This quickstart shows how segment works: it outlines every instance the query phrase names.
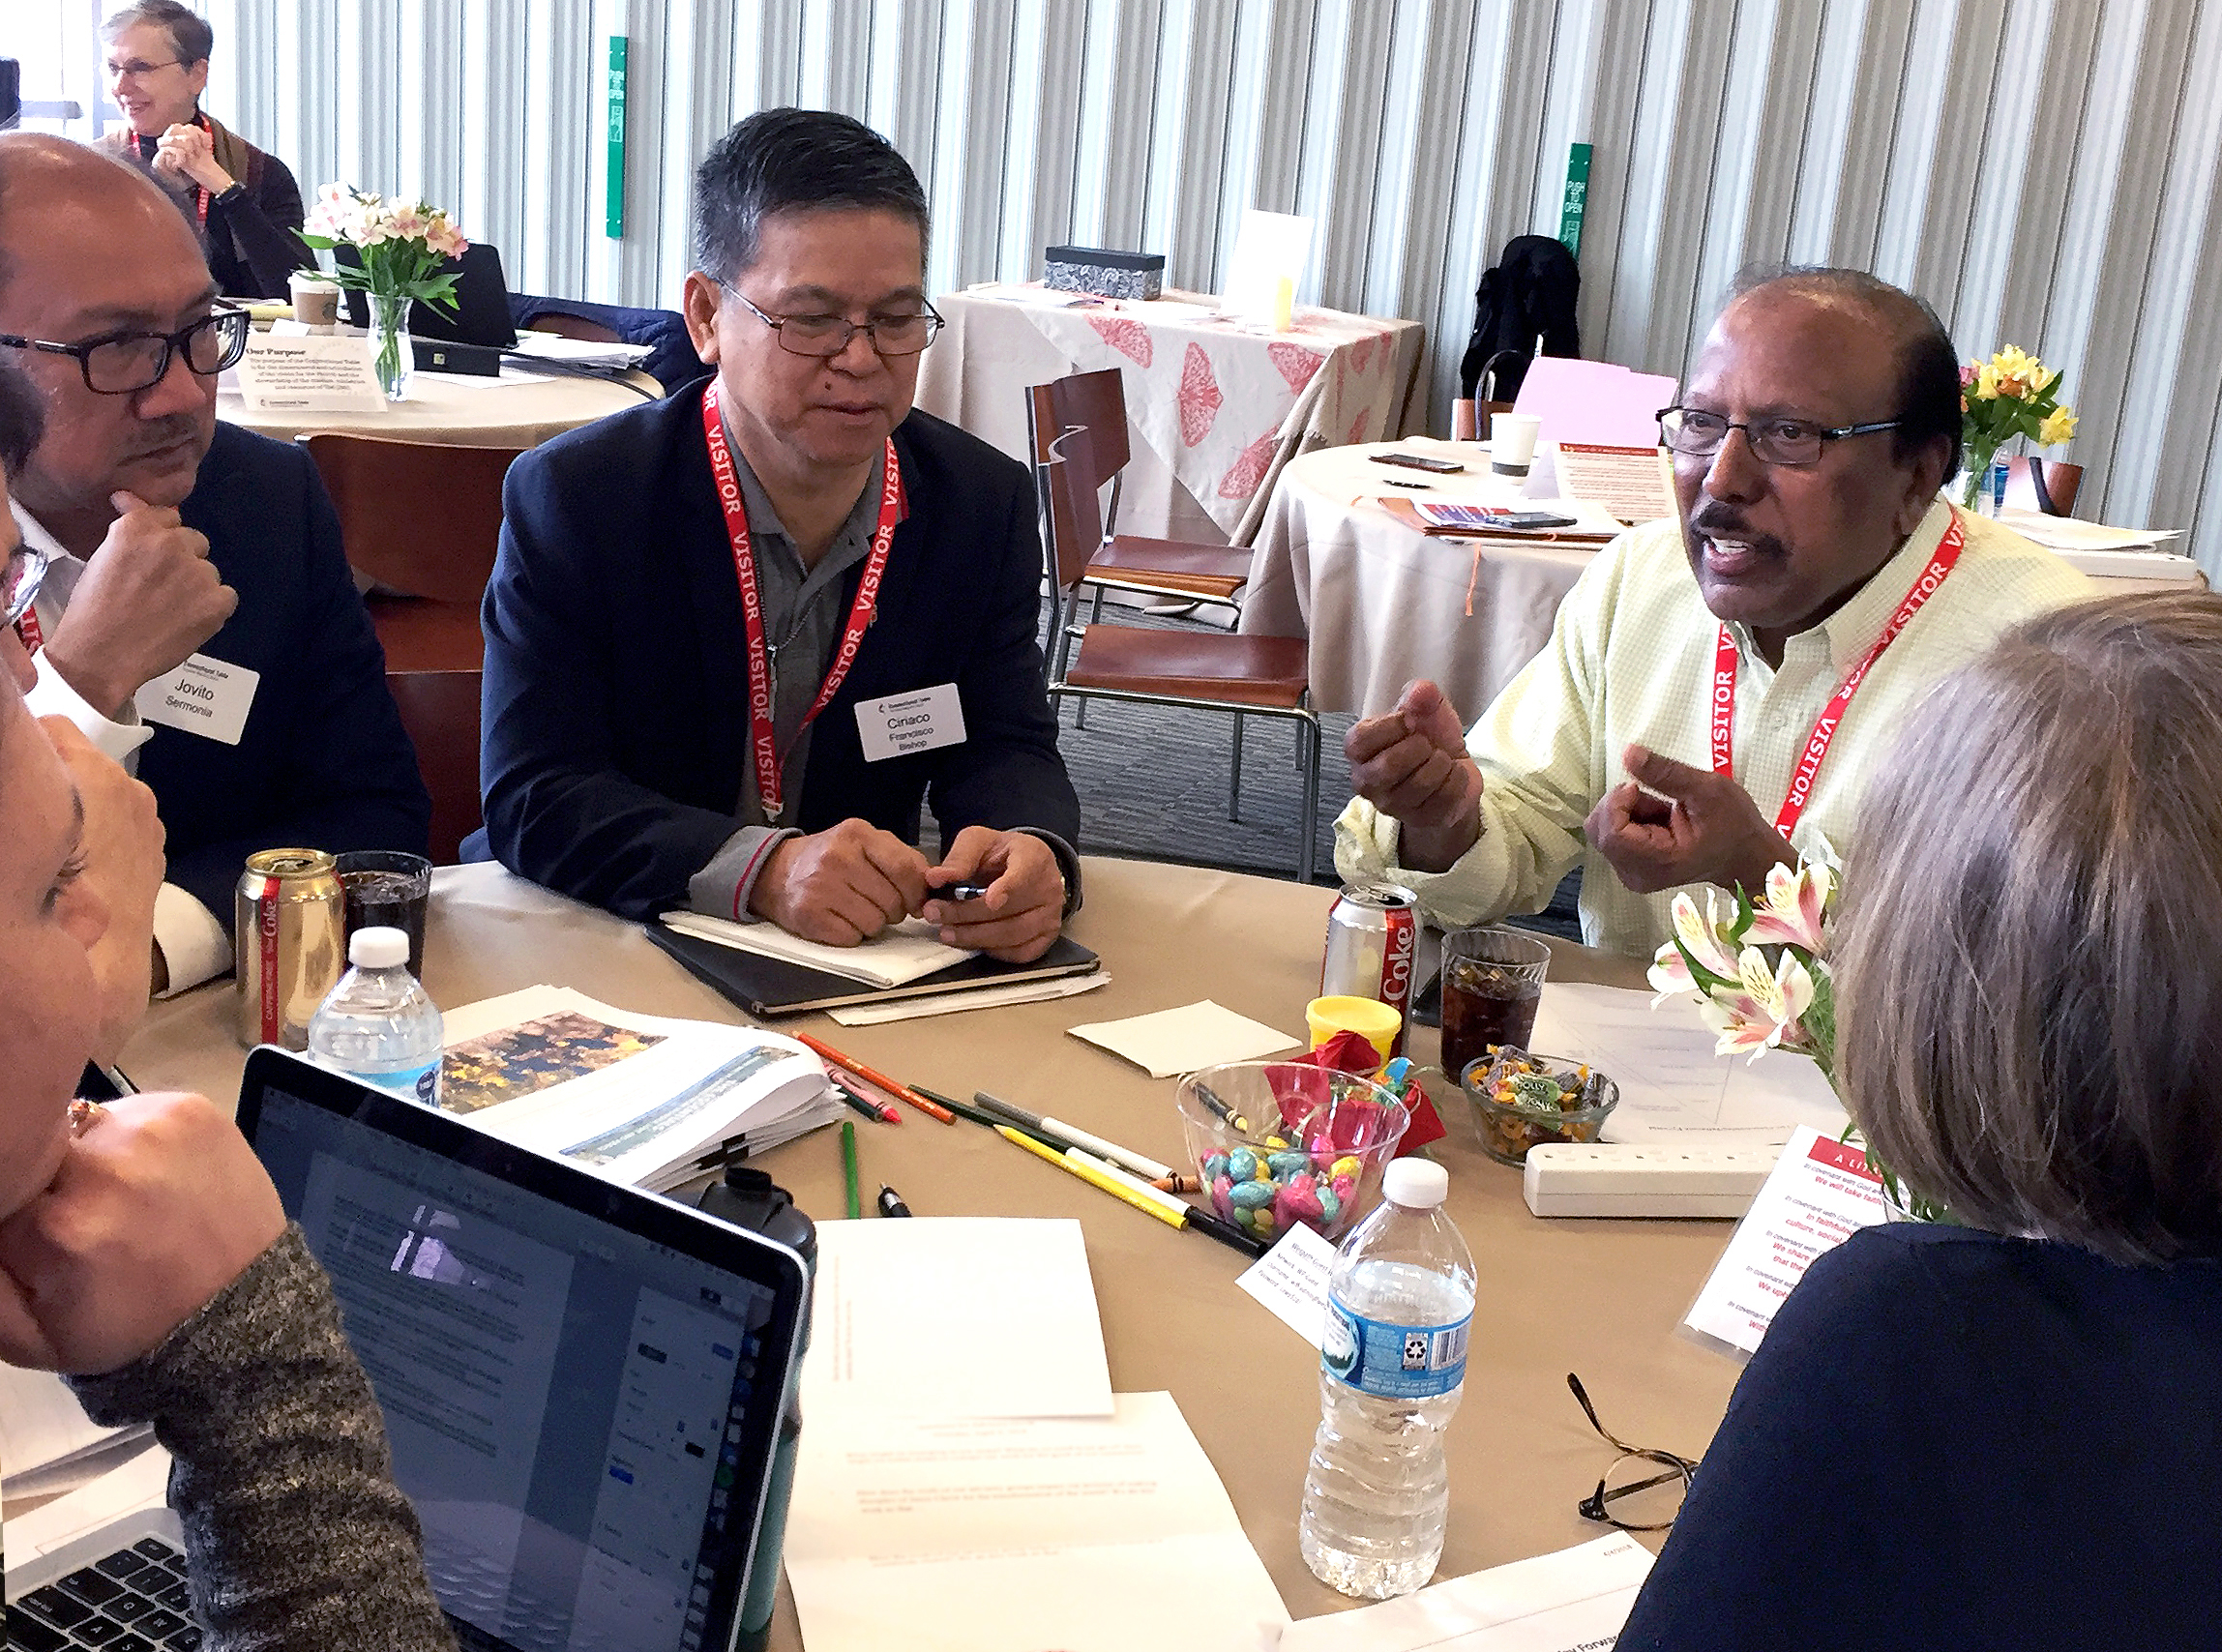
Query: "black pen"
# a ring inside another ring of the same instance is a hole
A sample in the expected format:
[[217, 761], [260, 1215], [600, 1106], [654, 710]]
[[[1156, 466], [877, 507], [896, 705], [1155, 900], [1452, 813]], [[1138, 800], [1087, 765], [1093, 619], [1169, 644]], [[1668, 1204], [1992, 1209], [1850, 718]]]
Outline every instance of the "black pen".
[[960, 882], [948, 886], [937, 893], [941, 898], [958, 901], [973, 900], [983, 899], [989, 891], [991, 885], [965, 882]]
[[876, 1198], [876, 1206], [881, 1217], [893, 1217], [909, 1218], [913, 1214], [898, 1194], [886, 1184], [882, 1184]]
[[1264, 1256], [1270, 1247], [1267, 1243], [1208, 1212], [1190, 1206], [1187, 1216], [1186, 1225], [1254, 1258]]

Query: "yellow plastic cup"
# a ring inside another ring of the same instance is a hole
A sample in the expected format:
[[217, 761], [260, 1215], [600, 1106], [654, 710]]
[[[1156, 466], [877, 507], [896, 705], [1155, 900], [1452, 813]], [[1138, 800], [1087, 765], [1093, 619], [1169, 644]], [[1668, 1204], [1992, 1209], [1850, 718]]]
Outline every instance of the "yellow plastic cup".
[[1356, 1032], [1375, 1047], [1381, 1062], [1385, 1066], [1402, 1024], [1402, 1015], [1394, 1008], [1377, 1000], [1352, 995], [1331, 995], [1314, 999], [1307, 1005], [1306, 1016], [1313, 1049], [1318, 1048], [1341, 1031]]

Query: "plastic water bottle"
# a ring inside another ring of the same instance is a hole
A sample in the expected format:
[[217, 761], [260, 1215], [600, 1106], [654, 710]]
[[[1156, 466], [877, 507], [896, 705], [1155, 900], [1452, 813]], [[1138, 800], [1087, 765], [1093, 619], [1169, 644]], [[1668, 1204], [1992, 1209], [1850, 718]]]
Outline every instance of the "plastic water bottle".
[[438, 1104], [443, 1039], [442, 1016], [406, 966], [409, 945], [405, 930], [370, 926], [354, 931], [348, 942], [349, 968], [311, 1017], [308, 1032], [308, 1050], [314, 1060], [360, 1081], [429, 1106]]
[[1448, 1173], [1431, 1161], [1407, 1157], [1392, 1161], [1383, 1174], [1384, 1203], [1345, 1242], [1330, 1277], [1330, 1304], [1321, 1369], [1322, 1416], [1306, 1477], [1300, 1525], [1300, 1551], [1315, 1576], [1344, 1594], [1383, 1600], [1416, 1591], [1433, 1577], [1443, 1546], [1448, 1490], [1442, 1433], [1461, 1401], [1476, 1278], [1469, 1250], [1441, 1208]]

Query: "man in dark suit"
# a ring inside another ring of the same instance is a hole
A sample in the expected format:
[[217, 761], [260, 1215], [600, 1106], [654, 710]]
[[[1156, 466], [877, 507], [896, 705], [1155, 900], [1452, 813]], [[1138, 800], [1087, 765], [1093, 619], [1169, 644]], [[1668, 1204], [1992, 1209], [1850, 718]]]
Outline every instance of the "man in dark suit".
[[153, 787], [168, 836], [169, 878], [156, 903], [156, 987], [176, 989], [229, 969], [233, 887], [248, 853], [274, 846], [425, 849], [430, 808], [411, 747], [384, 680], [383, 658], [341, 549], [337, 518], [308, 457], [296, 449], [215, 422], [216, 375], [245, 339], [244, 315], [216, 309], [216, 289], [192, 233], [156, 186], [123, 162], [66, 141], [28, 133], [0, 135], [0, 214], [11, 224], [0, 267], [0, 339], [45, 398], [46, 429], [15, 483], [11, 503], [23, 542], [51, 559], [37, 603], [20, 626], [37, 661], [34, 711], [64, 716]]
[[[919, 355], [939, 324], [923, 291], [926, 204], [914, 174], [885, 140], [844, 116], [782, 108], [753, 116], [723, 138], [697, 173], [697, 267], [685, 281], [689, 332], [715, 377], [561, 437], [521, 457], [508, 475], [501, 551], [484, 606], [487, 646], [483, 760], [488, 843], [514, 871], [633, 917], [684, 905], [730, 919], [764, 918], [807, 938], [849, 945], [921, 913], [952, 942], [1021, 961], [1045, 952], [1078, 899], [1078, 803], [1058, 753], [1035, 639], [1042, 566], [1030, 486], [1022, 465], [911, 407]], [[942, 831], [938, 865], [917, 848], [922, 802], [930, 802]], [[962, 900], [941, 893], [961, 881], [987, 889]]]

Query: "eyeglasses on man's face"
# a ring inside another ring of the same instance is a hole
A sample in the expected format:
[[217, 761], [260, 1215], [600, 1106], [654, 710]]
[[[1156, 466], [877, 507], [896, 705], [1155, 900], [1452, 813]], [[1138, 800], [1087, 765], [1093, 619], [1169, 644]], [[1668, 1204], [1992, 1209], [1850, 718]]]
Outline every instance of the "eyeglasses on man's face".
[[0, 346], [68, 356], [77, 361], [87, 389], [103, 395], [132, 395], [160, 383], [168, 371], [174, 354], [182, 356], [191, 371], [207, 378], [235, 366], [243, 355], [251, 326], [247, 310], [221, 306], [208, 316], [167, 335], [136, 331], [119, 331], [71, 345], [0, 333]]
[[0, 628], [13, 627], [30, 610], [47, 571], [49, 558], [46, 551], [19, 543], [6, 556], [4, 566], [0, 566]]
[[1776, 467], [1800, 468], [1818, 464], [1831, 442], [1898, 428], [1905, 421], [1896, 419], [1831, 428], [1797, 419], [1775, 417], [1733, 422], [1715, 412], [1676, 405], [1660, 410], [1657, 416], [1665, 445], [1677, 456], [1709, 459], [1724, 445], [1731, 430], [1743, 429], [1754, 456], [1763, 462]]
[[1576, 1505], [1581, 1518], [1631, 1532], [1664, 1530], [1673, 1526], [1699, 1462], [1663, 1451], [1629, 1446], [1604, 1428], [1579, 1377], [1570, 1372], [1566, 1382], [1595, 1431], [1620, 1454], [1591, 1493]]
[[763, 310], [728, 282], [719, 284], [773, 331], [779, 345], [789, 353], [808, 358], [828, 359], [841, 355], [858, 333], [864, 333], [874, 351], [884, 358], [898, 358], [922, 353], [945, 322], [930, 304], [922, 304], [917, 311], [876, 315], [860, 324], [833, 314], [801, 314], [774, 315]]

